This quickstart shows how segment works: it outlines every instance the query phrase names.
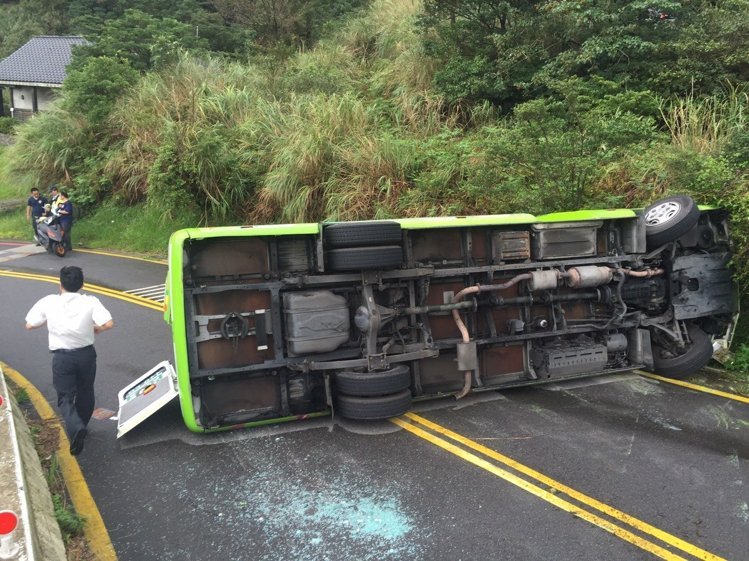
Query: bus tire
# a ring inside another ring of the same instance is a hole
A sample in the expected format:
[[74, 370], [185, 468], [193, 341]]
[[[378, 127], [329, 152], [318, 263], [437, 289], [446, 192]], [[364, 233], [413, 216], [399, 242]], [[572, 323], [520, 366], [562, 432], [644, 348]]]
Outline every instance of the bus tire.
[[682, 355], [670, 356], [668, 350], [654, 343], [652, 347], [653, 353], [653, 372], [662, 376], [675, 379], [682, 379], [696, 372], [708, 364], [713, 354], [713, 347], [709, 336], [700, 328], [695, 325], [689, 325], [688, 332], [692, 343]]
[[686, 233], [697, 224], [700, 214], [699, 208], [691, 197], [684, 195], [677, 195], [659, 200], [646, 207], [643, 214], [646, 226], [646, 237], [649, 248], [655, 248], [677, 239]]
[[401, 225], [393, 221], [376, 221], [370, 222], [336, 223], [323, 225], [323, 237], [325, 246], [329, 248], [342, 248], [390, 245], [399, 245], [402, 241]]
[[371, 397], [397, 393], [409, 388], [411, 384], [410, 368], [404, 364], [399, 364], [388, 370], [377, 372], [366, 372], [340, 371], [336, 373], [336, 387], [339, 392], [351, 396]]
[[343, 248], [330, 250], [326, 254], [327, 268], [332, 271], [380, 270], [399, 268], [403, 260], [403, 252], [401, 246], [382, 246], [377, 247]]
[[412, 398], [410, 390], [406, 389], [400, 392], [385, 396], [373, 397], [362, 397], [339, 394], [336, 401], [336, 413], [345, 418], [356, 420], [379, 420], [402, 415], [410, 409]]

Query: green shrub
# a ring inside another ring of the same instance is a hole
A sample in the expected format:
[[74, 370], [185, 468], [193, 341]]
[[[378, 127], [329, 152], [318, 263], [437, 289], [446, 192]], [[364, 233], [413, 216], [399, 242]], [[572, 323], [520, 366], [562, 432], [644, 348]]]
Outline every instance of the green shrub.
[[85, 518], [78, 514], [72, 505], [67, 503], [59, 494], [53, 494], [52, 497], [54, 509], [54, 513], [62, 534], [63, 540], [66, 544], [72, 537], [82, 534], [85, 527]]
[[72, 113], [79, 113], [87, 117], [89, 125], [94, 126], [100, 125], [108, 115], [117, 99], [138, 81], [139, 74], [130, 64], [127, 60], [108, 56], [90, 57], [79, 68], [70, 70], [65, 80], [63, 87], [65, 107]]
[[14, 391], [14, 396], [18, 404], [22, 405], [30, 402], [30, 398], [28, 392], [23, 388], [19, 388]]
[[17, 128], [16, 142], [6, 150], [6, 154], [11, 174], [17, 178], [26, 179], [33, 186], [46, 185], [64, 178], [74, 177], [77, 167], [85, 156], [96, 151], [86, 120], [82, 116], [72, 114], [57, 104]]
[[10, 117], [0, 117], [0, 133], [7, 134], [12, 134], [14, 133], [17, 122], [14, 118]]
[[745, 344], [741, 344], [735, 352], [731, 361], [726, 365], [729, 370], [746, 373], [749, 373], [749, 345]]

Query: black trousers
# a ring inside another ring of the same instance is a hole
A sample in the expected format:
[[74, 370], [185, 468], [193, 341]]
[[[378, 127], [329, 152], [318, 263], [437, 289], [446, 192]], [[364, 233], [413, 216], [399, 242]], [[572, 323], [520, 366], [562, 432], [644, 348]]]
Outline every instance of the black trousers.
[[72, 222], [63, 225], [63, 238], [62, 242], [65, 248], [72, 251], [72, 242], [71, 238], [72, 228]]
[[57, 404], [64, 421], [68, 437], [72, 439], [79, 430], [86, 427], [93, 413], [95, 404], [94, 383], [96, 372], [96, 353], [93, 345], [79, 349], [68, 351], [54, 351], [52, 364], [53, 378], [53, 385], [58, 395]]

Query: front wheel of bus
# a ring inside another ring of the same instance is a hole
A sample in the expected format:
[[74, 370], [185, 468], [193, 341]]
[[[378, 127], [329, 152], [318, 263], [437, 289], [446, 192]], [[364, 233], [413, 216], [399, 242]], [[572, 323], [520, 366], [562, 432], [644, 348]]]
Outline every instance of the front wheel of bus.
[[653, 343], [652, 347], [653, 353], [653, 372], [668, 378], [681, 379], [696, 372], [708, 364], [713, 354], [712, 343], [709, 336], [700, 328], [695, 325], [688, 326], [688, 332], [691, 343], [680, 355], [675, 348], [669, 348]]
[[696, 225], [699, 219], [700, 212], [694, 200], [686, 195], [677, 195], [662, 199], [646, 207], [644, 214], [644, 218], [646, 226], [646, 235], [648, 246], [654, 248], [675, 240], [683, 235]]

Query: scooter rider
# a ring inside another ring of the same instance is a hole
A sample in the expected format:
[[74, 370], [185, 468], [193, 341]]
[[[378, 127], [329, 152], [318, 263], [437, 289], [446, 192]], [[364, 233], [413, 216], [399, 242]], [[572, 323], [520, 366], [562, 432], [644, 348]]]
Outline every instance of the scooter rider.
[[57, 215], [59, 218], [59, 222], [63, 232], [63, 245], [68, 251], [72, 251], [71, 233], [73, 222], [73, 207], [72, 202], [68, 199], [68, 195], [66, 191], [60, 191], [60, 194], [57, 200]]

